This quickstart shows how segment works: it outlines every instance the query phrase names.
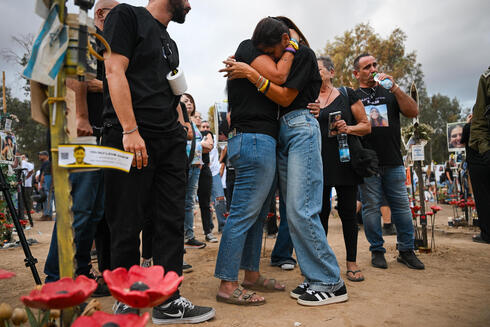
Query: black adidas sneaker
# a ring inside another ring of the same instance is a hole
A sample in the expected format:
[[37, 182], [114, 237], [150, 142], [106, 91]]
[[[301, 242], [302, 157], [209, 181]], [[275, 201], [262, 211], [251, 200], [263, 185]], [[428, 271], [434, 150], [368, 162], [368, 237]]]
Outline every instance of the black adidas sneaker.
[[303, 284], [298, 285], [295, 289], [290, 292], [290, 296], [295, 299], [297, 299], [306, 292], [309, 286], [309, 284], [305, 282], [301, 283]]
[[347, 291], [344, 284], [340, 289], [334, 292], [328, 292], [316, 291], [309, 289], [302, 295], [298, 298], [297, 302], [302, 305], [309, 306], [317, 306], [331, 304], [335, 303], [344, 302], [348, 300], [348, 296]]

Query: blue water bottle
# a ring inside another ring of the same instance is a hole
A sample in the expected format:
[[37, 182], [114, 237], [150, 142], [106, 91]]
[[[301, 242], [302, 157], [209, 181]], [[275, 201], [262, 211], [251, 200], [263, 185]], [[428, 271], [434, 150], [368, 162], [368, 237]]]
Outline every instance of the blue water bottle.
[[347, 134], [341, 134], [337, 135], [339, 154], [340, 162], [349, 162], [351, 158], [350, 159], [350, 154], [348, 142]]
[[373, 73], [373, 77], [376, 82], [377, 82], [386, 89], [389, 90], [393, 87], [393, 83], [390, 79], [386, 78], [380, 81], [377, 73]]

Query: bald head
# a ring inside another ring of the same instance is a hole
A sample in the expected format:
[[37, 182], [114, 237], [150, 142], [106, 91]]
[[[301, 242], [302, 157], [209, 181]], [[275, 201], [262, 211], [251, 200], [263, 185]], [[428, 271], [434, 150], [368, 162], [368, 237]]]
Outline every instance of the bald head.
[[119, 2], [115, 0], [97, 0], [97, 1], [94, 8], [94, 22], [97, 27], [101, 30], [103, 30], [103, 27], [105, 19], [110, 10], [119, 4]]

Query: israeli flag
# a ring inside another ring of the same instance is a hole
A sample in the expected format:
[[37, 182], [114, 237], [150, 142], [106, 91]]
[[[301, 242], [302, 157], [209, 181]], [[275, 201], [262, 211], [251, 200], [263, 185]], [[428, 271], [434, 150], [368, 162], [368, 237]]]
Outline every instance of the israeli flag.
[[63, 64], [68, 44], [68, 28], [60, 22], [58, 17], [59, 9], [58, 5], [53, 5], [43, 25], [39, 34], [35, 40], [29, 61], [22, 75], [24, 78], [31, 80], [47, 85], [54, 86], [57, 75]]

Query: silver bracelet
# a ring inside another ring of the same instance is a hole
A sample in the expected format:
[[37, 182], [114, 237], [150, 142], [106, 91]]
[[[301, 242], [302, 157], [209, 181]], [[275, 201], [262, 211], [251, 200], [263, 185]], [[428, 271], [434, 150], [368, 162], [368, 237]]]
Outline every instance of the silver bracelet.
[[122, 133], [123, 135], [127, 135], [132, 133], [136, 131], [137, 129], [138, 131], [138, 126], [136, 126], [136, 127], [128, 131], [123, 131]]

